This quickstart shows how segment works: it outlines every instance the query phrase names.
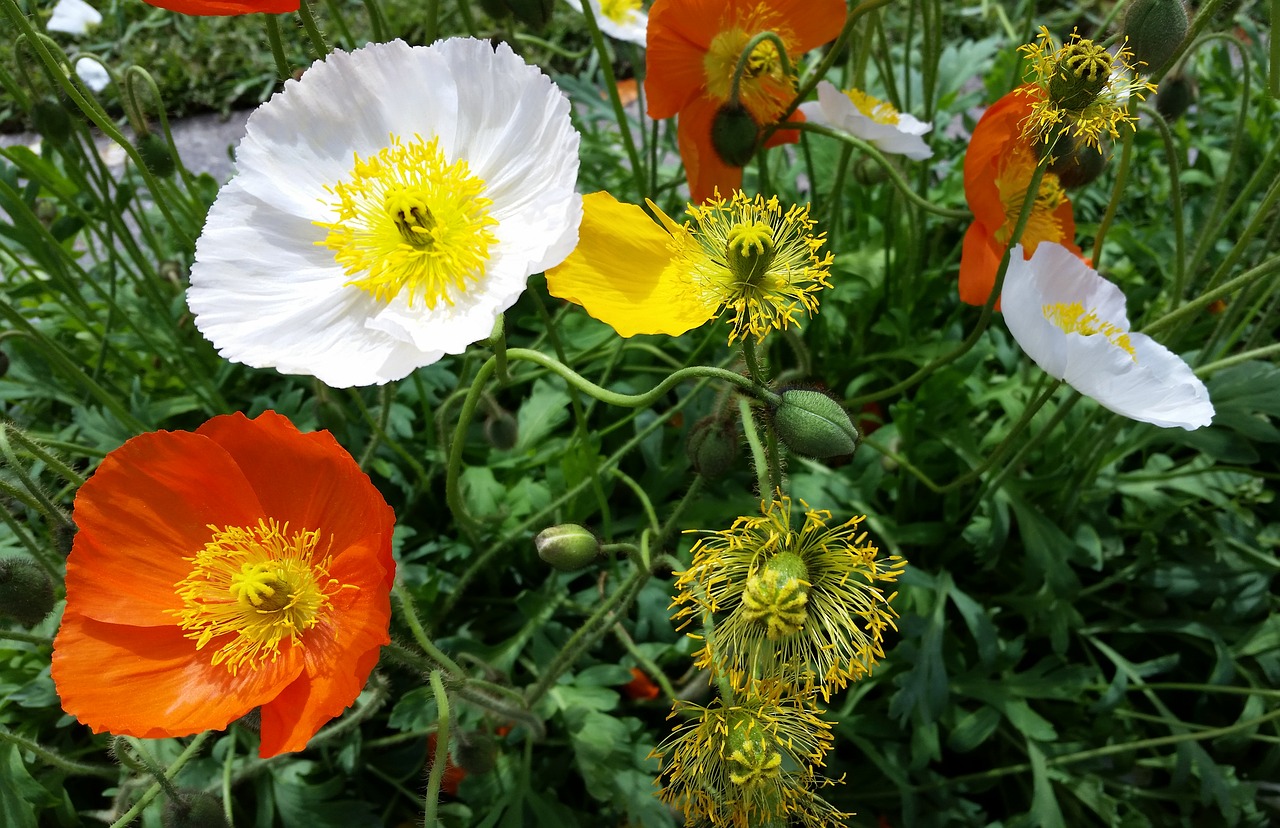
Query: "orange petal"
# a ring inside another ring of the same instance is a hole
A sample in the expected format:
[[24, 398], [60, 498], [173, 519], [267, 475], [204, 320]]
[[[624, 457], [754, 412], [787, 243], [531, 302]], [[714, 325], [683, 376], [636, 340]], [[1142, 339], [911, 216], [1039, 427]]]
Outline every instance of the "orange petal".
[[149, 5], [192, 16], [228, 16], [255, 13], [268, 13], [275, 14], [295, 12], [299, 10], [299, 0], [145, 0]]
[[220, 446], [199, 434], [162, 431], [139, 435], [109, 454], [76, 495], [73, 518], [79, 529], [67, 564], [67, 602], [79, 612], [100, 621], [147, 626], [176, 624], [175, 616], [168, 611], [183, 607], [174, 586], [192, 572], [186, 559], [205, 546], [212, 534], [208, 526], [251, 525], [262, 516], [262, 508], [237, 465]]
[[726, 7], [722, 0], [658, 0], [650, 7], [647, 31], [645, 92], [648, 115], [653, 118], [672, 117], [703, 91], [705, 84], [704, 57], [712, 40], [720, 30], [720, 21]]
[[[973, 305], [985, 305], [991, 293], [1004, 251], [992, 234], [982, 223], [974, 220], [964, 236], [959, 274], [959, 293], [961, 301]], [[994, 309], [999, 310], [1000, 306], [998, 298]]]
[[195, 432], [214, 441], [234, 459], [262, 505], [260, 516], [288, 522], [293, 530], [319, 529], [335, 551], [363, 543], [368, 537], [378, 536], [384, 539], [377, 560], [385, 571], [384, 580], [388, 590], [395, 576], [389, 545], [395, 514], [349, 453], [326, 430], [302, 434], [288, 419], [270, 410], [251, 420], [239, 413], [210, 419]]
[[1011, 153], [1013, 144], [1021, 141], [1021, 123], [1030, 111], [1033, 98], [1017, 89], [1004, 96], [986, 110], [977, 123], [965, 154], [964, 165], [964, 186], [967, 202], [977, 218], [987, 224], [998, 227], [1003, 223], [1005, 210], [995, 181], [1002, 164]]
[[717, 190], [727, 198], [733, 191], [741, 189], [742, 168], [726, 164], [714, 149], [711, 140], [711, 126], [720, 105], [710, 96], [701, 96], [680, 113], [677, 132], [678, 146], [685, 165], [692, 201], [699, 204], [712, 197]]
[[780, 26], [790, 31], [786, 41], [794, 53], [789, 55], [793, 63], [804, 53], [833, 40], [837, 37], [845, 23], [847, 11], [845, 0], [770, 0], [766, 3], [758, 2], [750, 5], [765, 6], [782, 22]]
[[51, 672], [64, 709], [95, 731], [146, 738], [175, 737], [224, 728], [232, 721], [276, 696], [280, 689], [301, 673], [304, 662], [297, 648], [284, 644], [277, 659], [232, 674], [224, 665], [211, 665], [212, 646], [202, 651], [176, 627], [142, 627], [104, 623], [84, 617], [69, 605], [54, 643]]

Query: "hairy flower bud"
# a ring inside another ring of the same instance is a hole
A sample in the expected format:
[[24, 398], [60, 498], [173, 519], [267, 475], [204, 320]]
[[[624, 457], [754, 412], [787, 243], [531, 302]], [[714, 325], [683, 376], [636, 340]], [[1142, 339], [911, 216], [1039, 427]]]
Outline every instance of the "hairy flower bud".
[[858, 432], [848, 414], [838, 402], [820, 391], [805, 389], [792, 389], [781, 393], [781, 402], [772, 414], [780, 439], [795, 453], [819, 459], [851, 454], [856, 450]]
[[8, 616], [25, 626], [33, 626], [45, 618], [53, 608], [54, 600], [53, 586], [47, 574], [34, 562], [19, 558], [0, 559], [0, 616]]
[[693, 468], [698, 474], [710, 479], [721, 477], [731, 469], [737, 459], [739, 446], [736, 421], [729, 418], [721, 418], [713, 415], [702, 419], [692, 427], [686, 445], [686, 451]]
[[148, 133], [137, 138], [135, 142], [135, 147], [147, 168], [155, 175], [159, 177], [167, 177], [173, 174], [176, 168], [175, 160], [168, 144], [161, 136], [155, 133]]
[[484, 731], [476, 730], [457, 733], [451, 747], [451, 758], [458, 767], [470, 774], [482, 775], [491, 772], [497, 763], [498, 747], [494, 736]]
[[1172, 122], [1183, 115], [1195, 101], [1197, 96], [1197, 86], [1193, 78], [1180, 72], [1165, 78], [1161, 83], [1155, 101], [1156, 109], [1166, 121]]
[[554, 0], [505, 0], [506, 5], [516, 19], [536, 29], [543, 29], [550, 20], [554, 7]]
[[1128, 39], [1128, 46], [1135, 58], [1145, 64], [1148, 71], [1158, 69], [1171, 59], [1181, 45], [1188, 31], [1189, 21], [1186, 7], [1183, 0], [1133, 0], [1127, 8], [1124, 20], [1124, 33]]
[[756, 151], [759, 135], [759, 128], [754, 118], [740, 102], [730, 101], [719, 109], [713, 119], [711, 130], [711, 144], [724, 163], [734, 166], [743, 167], [748, 163]]
[[[1099, 148], [1074, 136], [1067, 130], [1062, 130], [1053, 145], [1052, 159], [1046, 170], [1058, 176], [1058, 184], [1064, 188], [1075, 188], [1094, 181], [1105, 169], [1106, 159]], [[1036, 144], [1037, 156], [1044, 151], [1045, 141]]]
[[31, 114], [32, 123], [36, 131], [40, 133], [43, 139], [55, 146], [59, 146], [65, 143], [71, 135], [72, 125], [71, 117], [66, 108], [56, 97], [46, 96], [39, 99], [32, 105]]
[[517, 420], [507, 411], [500, 409], [496, 409], [486, 418], [483, 428], [486, 439], [492, 446], [501, 450], [511, 450], [516, 446], [519, 434]]
[[562, 571], [575, 571], [588, 565], [598, 558], [601, 550], [599, 541], [593, 533], [581, 526], [574, 524], [564, 524], [546, 528], [536, 536], [534, 541], [539, 557], [556, 569]]
[[218, 797], [206, 792], [193, 791], [180, 793], [176, 798], [171, 798], [166, 804], [161, 816], [162, 828], [229, 828]]

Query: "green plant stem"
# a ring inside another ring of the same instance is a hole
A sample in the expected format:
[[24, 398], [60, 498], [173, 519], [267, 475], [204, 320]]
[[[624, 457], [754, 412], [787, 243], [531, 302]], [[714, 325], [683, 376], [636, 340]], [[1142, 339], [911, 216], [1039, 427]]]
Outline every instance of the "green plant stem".
[[743, 433], [751, 454], [757, 480], [757, 487], [761, 496], [770, 490], [770, 466], [756, 426], [754, 413], [748, 400], [740, 397], [738, 403], [740, 418], [743, 428]]
[[628, 652], [636, 661], [642, 671], [658, 685], [664, 696], [667, 703], [675, 702], [676, 694], [675, 689], [661, 667], [641, 651], [623, 625], [619, 622], [613, 625], [613, 633]]
[[1195, 368], [1195, 373], [1202, 378], [1218, 371], [1250, 360], [1263, 359], [1280, 354], [1280, 342], [1243, 352]]
[[606, 633], [610, 630], [651, 576], [651, 572], [645, 567], [635, 566], [629, 576], [609, 597], [602, 601], [590, 617], [579, 627], [562, 647], [553, 660], [543, 671], [538, 680], [525, 694], [526, 705], [531, 708], [549, 691], [563, 672], [570, 667]]
[[1185, 289], [1186, 276], [1185, 245], [1185, 218], [1183, 213], [1180, 164], [1177, 151], [1172, 134], [1166, 121], [1154, 108], [1141, 104], [1137, 109], [1147, 115], [1160, 133], [1169, 170], [1170, 184], [1170, 208], [1173, 221], [1174, 237], [1174, 261], [1175, 275], [1172, 302], [1175, 307], [1181, 302]]
[[373, 42], [384, 42], [389, 40], [385, 18], [378, 0], [363, 0], [370, 23]]
[[789, 125], [790, 128], [827, 136], [840, 141], [848, 147], [855, 148], [872, 159], [884, 169], [893, 185], [911, 204], [925, 211], [947, 218], [963, 221], [971, 220], [974, 216], [969, 209], [955, 209], [938, 206], [917, 194], [894, 164], [877, 148], [870, 143], [837, 129], [812, 122], [804, 122]]
[[595, 17], [595, 11], [590, 0], [585, 0], [580, 5], [596, 52], [599, 57], [599, 66], [605, 80], [606, 89], [629, 161], [638, 196], [641, 201], [653, 195], [647, 188], [648, 177], [645, 172], [631, 129], [630, 123], [618, 92], [616, 76], [613, 70], [613, 60]]
[[[162, 789], [160, 783], [155, 783], [139, 798], [137, 802], [112, 824], [109, 828], [124, 828], [132, 823], [142, 812], [160, 793]], [[168, 779], [174, 778], [184, 765], [193, 758], [210, 735], [208, 730], [197, 735], [163, 774]]]
[[[36, 742], [11, 732], [4, 727], [0, 727], [0, 742], [6, 742], [14, 745], [21, 750], [32, 754], [43, 763], [59, 770], [69, 776], [92, 776], [110, 780], [117, 780], [120, 774], [118, 767], [88, 764], [65, 758], [56, 752], [42, 746]], [[3, 631], [0, 635], [10, 635], [12, 631]]]
[[[136, 758], [145, 772], [155, 780], [167, 797], [172, 801], [176, 801], [179, 795], [177, 790], [168, 777], [164, 769], [160, 767], [145, 748], [140, 740], [134, 737], [117, 737], [118, 740], [122, 740], [127, 747], [125, 749], [131, 752], [132, 757]], [[117, 754], [119, 751], [119, 742], [117, 742]]]
[[399, 601], [404, 619], [417, 643], [428, 657], [456, 677], [465, 677], [465, 671], [431, 641], [418, 617], [413, 598], [401, 581], [397, 580], [393, 585], [392, 593]]
[[268, 40], [275, 64], [279, 82], [292, 78], [293, 70], [285, 53], [279, 19], [279, 15], [269, 14], [264, 15]]
[[312, 6], [312, 0], [302, 0], [299, 4], [298, 15], [304, 29], [312, 45], [315, 54], [318, 59], [323, 59], [330, 53], [331, 49], [323, 33], [320, 29], [316, 20]]
[[[5, 423], [5, 427], [0, 427], [0, 451], [7, 463], [9, 470], [20, 482], [30, 498], [27, 503], [40, 511], [48, 522], [65, 530], [74, 530], [74, 524], [60, 507], [52, 502], [44, 490], [28, 475], [26, 470], [15, 454], [9, 440], [9, 436], [13, 431]], [[8, 485], [1, 481], [7, 490]]]
[[1280, 99], [1280, 41], [1274, 36], [1275, 32], [1280, 31], [1280, 0], [1271, 0], [1270, 7], [1270, 28], [1271, 36], [1269, 40], [1270, 51], [1269, 58], [1269, 92], [1272, 97]]
[[11, 640], [35, 645], [45, 647], [52, 647], [52, 640], [50, 637], [33, 634], [18, 630], [6, 629], [0, 628], [0, 640]]
[[1148, 335], [1152, 335], [1201, 311], [1216, 300], [1226, 297], [1238, 290], [1246, 289], [1254, 283], [1280, 269], [1280, 256], [1274, 256], [1241, 275], [1217, 287], [1207, 291], [1178, 308], [1162, 316], [1143, 328], [1141, 332]]
[[631, 490], [639, 501], [649, 521], [650, 527], [656, 536], [662, 530], [655, 510], [650, 498], [644, 488], [630, 476], [616, 468], [611, 470], [612, 476], [619, 480]]
[[430, 683], [437, 706], [438, 712], [435, 747], [425, 800], [424, 828], [436, 828], [438, 823], [437, 812], [441, 785], [448, 760], [449, 746], [450, 712], [448, 700], [439, 670], [435, 670], [430, 673]]
[[1135, 131], [1131, 129], [1124, 133], [1121, 149], [1121, 157], [1117, 168], [1111, 196], [1104, 215], [1099, 224], [1092, 251], [1092, 266], [1096, 271], [1100, 266], [1105, 237], [1116, 214], [1123, 194], [1132, 153], [1132, 145]]

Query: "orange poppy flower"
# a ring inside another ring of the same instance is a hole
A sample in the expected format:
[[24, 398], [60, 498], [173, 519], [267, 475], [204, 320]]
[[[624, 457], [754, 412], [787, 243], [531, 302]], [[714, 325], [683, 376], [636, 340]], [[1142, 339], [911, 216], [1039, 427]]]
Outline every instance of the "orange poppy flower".
[[150, 5], [191, 16], [228, 16], [255, 13], [286, 13], [299, 11], [299, 0], [143, 0]]
[[[985, 111], [975, 128], [964, 159], [964, 186], [966, 199], [975, 217], [964, 237], [959, 277], [959, 292], [962, 301], [975, 305], [985, 304], [994, 286], [1000, 262], [1006, 248], [1019, 241], [1010, 237], [1018, 219], [1037, 161], [1030, 139], [1022, 137], [1022, 126], [1042, 92], [1035, 87], [1025, 86], [1008, 93]], [[1062, 244], [1077, 255], [1082, 253], [1074, 243], [1075, 227], [1071, 203], [1059, 185], [1056, 174], [1045, 172], [1030, 217], [1020, 240], [1027, 259], [1041, 241], [1052, 241]]]
[[634, 667], [630, 670], [633, 679], [622, 687], [623, 694], [629, 699], [637, 701], [646, 701], [656, 699], [660, 694], [660, 688], [641, 669]]
[[140, 737], [173, 737], [220, 729], [254, 709], [261, 708], [261, 757], [303, 749], [319, 728], [354, 702], [389, 638], [393, 512], [365, 474], [328, 432], [302, 434], [285, 417], [268, 411], [252, 421], [240, 414], [215, 417], [193, 433], [160, 431], [135, 437], [108, 455], [76, 496], [73, 518], [79, 529], [67, 564], [65, 613], [53, 648], [52, 675], [64, 709], [92, 729]]
[[[645, 88], [648, 116], [658, 119], [679, 115], [677, 138], [694, 203], [702, 203], [718, 189], [725, 194], [740, 189], [743, 168], [726, 163], [712, 146], [711, 129], [716, 114], [730, 99], [733, 75], [741, 53], [752, 38], [770, 30], [779, 36], [790, 61], [838, 36], [847, 15], [845, 0], [656, 0], [649, 12]], [[768, 40], [755, 47], [740, 84], [739, 99], [756, 123], [763, 126], [775, 122], [795, 95], [795, 79], [785, 72], [776, 46]], [[775, 132], [769, 145], [799, 140], [795, 130]]]

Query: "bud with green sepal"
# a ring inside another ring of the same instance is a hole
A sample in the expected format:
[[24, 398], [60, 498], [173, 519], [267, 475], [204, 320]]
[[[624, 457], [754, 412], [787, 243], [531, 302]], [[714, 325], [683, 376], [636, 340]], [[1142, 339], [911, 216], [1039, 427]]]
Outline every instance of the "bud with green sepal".
[[852, 454], [856, 448], [859, 437], [857, 430], [845, 409], [835, 400], [820, 391], [809, 389], [792, 389], [781, 392], [780, 402], [773, 412], [773, 421], [779, 437], [788, 448], [798, 454], [820, 459]]
[[457, 732], [451, 747], [452, 761], [461, 769], [470, 774], [482, 775], [491, 772], [496, 765], [498, 750], [497, 742], [490, 733], [480, 730]]
[[1146, 65], [1148, 71], [1160, 69], [1175, 55], [1186, 37], [1190, 25], [1186, 7], [1182, 0], [1133, 0], [1127, 8], [1124, 21], [1124, 30], [1128, 47], [1138, 61]]
[[[1065, 129], [1058, 133], [1052, 144], [1051, 159], [1046, 171], [1058, 175], [1058, 184], [1064, 188], [1075, 188], [1096, 180], [1106, 167], [1106, 158], [1100, 148], [1075, 136], [1069, 130]], [[1048, 141], [1042, 139], [1035, 144], [1036, 155], [1041, 158], [1047, 150]]]
[[711, 143], [717, 154], [724, 163], [742, 168], [751, 160], [757, 148], [759, 140], [759, 126], [753, 117], [743, 104], [737, 101], [729, 101], [716, 112], [711, 127]]
[[1184, 72], [1179, 72], [1166, 77], [1161, 83], [1155, 101], [1156, 109], [1166, 121], [1173, 121], [1184, 115], [1196, 99], [1198, 90], [1195, 80]]
[[184, 792], [177, 796], [169, 799], [161, 815], [162, 828], [229, 828], [220, 800], [212, 794], [199, 791]]
[[63, 146], [70, 137], [72, 128], [71, 116], [67, 109], [59, 99], [52, 96], [40, 97], [32, 106], [31, 113], [32, 125], [51, 146]]
[[732, 419], [712, 415], [699, 420], [691, 429], [686, 446], [686, 451], [694, 471], [709, 479], [714, 479], [722, 476], [730, 470], [736, 461], [739, 453], [739, 438], [736, 421]]
[[599, 558], [601, 551], [601, 546], [597, 537], [587, 529], [575, 524], [563, 524], [546, 528], [536, 536], [534, 541], [539, 557], [557, 570], [568, 572], [584, 568]]
[[172, 152], [167, 142], [160, 135], [150, 132], [138, 137], [135, 142], [135, 147], [148, 170], [158, 177], [168, 177], [174, 173], [176, 166]]
[[0, 616], [7, 616], [28, 627], [36, 625], [51, 612], [55, 600], [53, 586], [48, 575], [34, 562], [20, 558], [7, 558], [0, 561]]

